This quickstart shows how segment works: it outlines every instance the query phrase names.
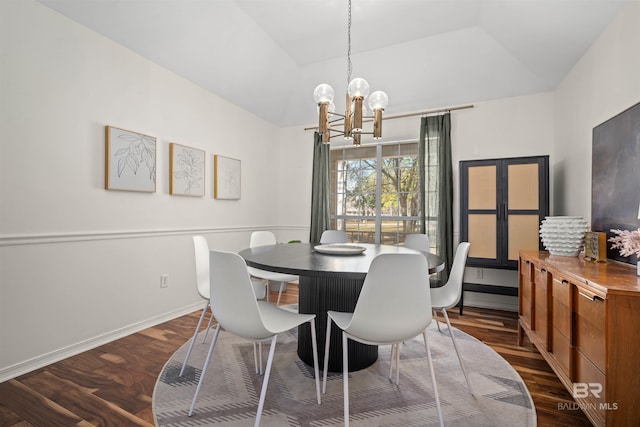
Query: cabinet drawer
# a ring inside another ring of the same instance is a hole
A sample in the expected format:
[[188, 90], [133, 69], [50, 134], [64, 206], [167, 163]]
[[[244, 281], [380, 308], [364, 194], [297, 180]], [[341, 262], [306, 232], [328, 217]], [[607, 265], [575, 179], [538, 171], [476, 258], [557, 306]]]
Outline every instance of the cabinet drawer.
[[535, 325], [534, 330], [546, 350], [550, 350], [550, 332], [551, 326], [550, 317], [551, 313], [550, 308], [550, 298], [551, 296], [549, 282], [550, 284], [550, 277], [545, 269], [541, 269], [536, 266], [534, 273], [535, 277], [534, 290], [535, 288], [534, 303], [534, 311]]
[[523, 279], [529, 281], [533, 278], [532, 270], [533, 268], [533, 264], [531, 261], [524, 259], [520, 258], [520, 275], [521, 273]]
[[548, 287], [550, 276], [548, 272], [544, 266], [535, 265], [533, 271], [534, 276], [533, 277], [533, 281], [537, 284], [535, 285], [540, 285], [544, 284], [546, 289]]
[[554, 327], [570, 341], [571, 339], [571, 311], [568, 305], [561, 301], [555, 298], [555, 294], [552, 300], [552, 323]]
[[532, 329], [535, 327], [534, 323], [534, 319], [532, 316], [533, 309], [532, 308], [532, 301], [529, 296], [522, 295], [521, 298], [522, 311], [521, 313], [522, 317], [526, 319], [528, 327]]
[[552, 353], [563, 372], [570, 381], [574, 381], [572, 369], [572, 347], [569, 339], [556, 328], [552, 327]]
[[552, 283], [552, 294], [554, 298], [561, 302], [569, 308], [570, 304], [571, 286], [568, 280], [563, 279], [560, 277], [555, 277], [554, 275]]
[[535, 327], [533, 315], [533, 309], [534, 299], [533, 292], [532, 272], [533, 264], [530, 262], [520, 258], [520, 274], [519, 297], [519, 305], [520, 315], [525, 319], [527, 326], [531, 329]]
[[536, 333], [542, 341], [546, 350], [548, 350], [548, 331], [550, 324], [548, 317], [548, 294], [546, 288], [543, 286], [537, 284], [535, 285], [534, 308], [534, 313], [535, 325], [532, 325], [532, 329], [534, 329]]
[[575, 377], [573, 395], [586, 404], [584, 409], [599, 421], [597, 424], [604, 425], [605, 416], [606, 400], [605, 392], [606, 388], [606, 377], [586, 356], [579, 351], [575, 351]]
[[521, 291], [521, 295], [522, 297], [528, 299], [526, 300], [532, 301], [533, 299], [532, 292], [533, 294], [532, 287], [532, 283], [528, 281], [524, 281], [523, 283], [522, 281]]
[[596, 367], [602, 371], [606, 371], [606, 362], [605, 307], [606, 301], [588, 290], [579, 286], [575, 286], [574, 291], [575, 333], [575, 345]]
[[519, 265], [520, 275], [521, 275], [523, 280], [528, 281], [530, 282], [532, 278], [532, 268], [533, 264], [529, 261], [524, 259], [520, 259], [520, 267]]

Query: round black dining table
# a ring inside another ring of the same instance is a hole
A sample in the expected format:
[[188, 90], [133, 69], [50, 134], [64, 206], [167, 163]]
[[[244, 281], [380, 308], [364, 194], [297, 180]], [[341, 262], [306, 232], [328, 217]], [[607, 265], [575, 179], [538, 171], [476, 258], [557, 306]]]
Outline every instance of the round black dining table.
[[[299, 313], [316, 313], [316, 327], [320, 367], [324, 362], [324, 354], [327, 314], [328, 310], [347, 312], [353, 312], [372, 260], [378, 255], [385, 253], [421, 253], [427, 258], [430, 274], [440, 272], [445, 266], [442, 258], [430, 253], [417, 251], [399, 246], [357, 243], [351, 244], [365, 250], [358, 254], [330, 254], [322, 253], [314, 249], [316, 245], [305, 243], [290, 243], [248, 248], [239, 252], [246, 262], [248, 266], [264, 270], [295, 275], [299, 276]], [[378, 347], [349, 340], [349, 371], [356, 371], [368, 367], [377, 360]], [[334, 324], [332, 330], [328, 369], [333, 372], [342, 372], [342, 343], [341, 332]], [[298, 354], [302, 361], [312, 366], [313, 358], [310, 327], [305, 324], [298, 328]], [[430, 282], [425, 276], [425, 286]]]

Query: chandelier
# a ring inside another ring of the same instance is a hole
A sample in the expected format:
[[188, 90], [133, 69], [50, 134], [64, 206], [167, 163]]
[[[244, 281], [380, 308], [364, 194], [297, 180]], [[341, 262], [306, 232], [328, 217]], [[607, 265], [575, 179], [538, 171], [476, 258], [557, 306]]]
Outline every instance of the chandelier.
[[[318, 130], [324, 143], [330, 143], [331, 137], [343, 135], [346, 140], [353, 140], [353, 145], [360, 145], [362, 134], [372, 134], [374, 139], [379, 139], [382, 135], [382, 114], [388, 103], [388, 97], [386, 93], [381, 91], [375, 91], [369, 95], [369, 84], [364, 78], [351, 78], [351, 0], [348, 0], [348, 20], [347, 77], [347, 88], [345, 110], [344, 116], [335, 112], [334, 91], [330, 85], [324, 83], [317, 86], [314, 91], [314, 99], [318, 106], [319, 120]], [[369, 132], [363, 132], [363, 119], [373, 120], [373, 130]], [[373, 116], [367, 116], [364, 102], [368, 95], [368, 107], [373, 112]]]

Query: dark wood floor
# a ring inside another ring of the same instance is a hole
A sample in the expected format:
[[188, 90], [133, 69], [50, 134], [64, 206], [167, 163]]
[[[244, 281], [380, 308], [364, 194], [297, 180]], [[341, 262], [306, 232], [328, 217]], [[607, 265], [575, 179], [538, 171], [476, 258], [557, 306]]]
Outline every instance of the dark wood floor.
[[[173, 353], [191, 337], [201, 312], [196, 312], [145, 330], [0, 384], [0, 427], [17, 426], [121, 426], [154, 425], [151, 403], [155, 382], [163, 366]], [[450, 319], [455, 326], [483, 341], [504, 357], [518, 372], [527, 385], [536, 407], [539, 426], [590, 426], [587, 419], [580, 410], [559, 410], [559, 403], [566, 409], [573, 400], [545, 361], [527, 340], [522, 348], [517, 346], [516, 328], [517, 322], [515, 313], [480, 309], [466, 308], [463, 316], [458, 316], [457, 310], [450, 310]], [[297, 286], [290, 286], [282, 300], [283, 304], [297, 302]]]

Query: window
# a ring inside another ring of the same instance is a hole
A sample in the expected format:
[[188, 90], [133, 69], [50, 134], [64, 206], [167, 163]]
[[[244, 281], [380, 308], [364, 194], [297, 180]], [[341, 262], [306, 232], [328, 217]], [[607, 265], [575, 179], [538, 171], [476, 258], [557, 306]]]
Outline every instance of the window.
[[418, 159], [418, 142], [360, 146], [331, 149], [330, 166], [331, 193], [330, 198], [331, 228], [346, 230], [350, 241], [368, 243], [396, 244], [404, 241], [405, 234], [419, 233], [421, 229], [421, 218], [419, 192]]

